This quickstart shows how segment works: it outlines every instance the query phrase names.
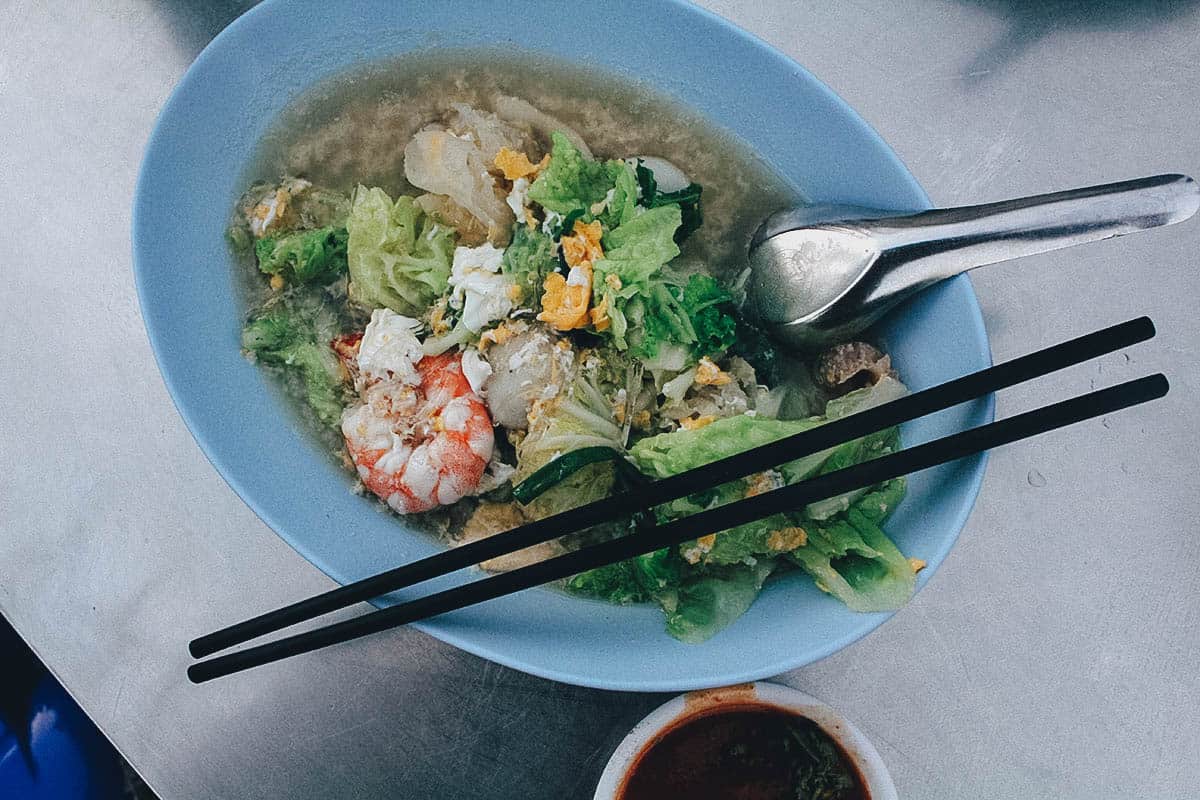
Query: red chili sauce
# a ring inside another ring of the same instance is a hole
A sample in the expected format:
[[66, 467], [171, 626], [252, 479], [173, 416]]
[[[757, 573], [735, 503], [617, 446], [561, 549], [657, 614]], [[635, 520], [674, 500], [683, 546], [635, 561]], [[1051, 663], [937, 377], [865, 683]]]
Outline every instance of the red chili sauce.
[[618, 800], [669, 800], [676, 797], [688, 800], [870, 800], [856, 767], [839, 745], [811, 720], [778, 707], [755, 704], [717, 708], [689, 717], [658, 735], [638, 754], [618, 794]]

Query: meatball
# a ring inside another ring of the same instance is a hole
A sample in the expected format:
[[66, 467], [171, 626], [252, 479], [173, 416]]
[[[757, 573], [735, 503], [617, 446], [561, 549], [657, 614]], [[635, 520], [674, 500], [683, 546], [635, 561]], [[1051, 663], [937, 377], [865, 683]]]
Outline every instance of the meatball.
[[502, 343], [494, 345], [484, 354], [493, 371], [486, 385], [486, 400], [494, 422], [503, 427], [514, 430], [525, 430], [528, 426], [528, 415], [535, 399], [555, 397], [569, 379], [573, 355], [565, 341], [548, 333], [543, 327], [531, 325]]
[[886, 376], [897, 377], [891, 366], [890, 357], [872, 345], [862, 342], [851, 342], [837, 345], [821, 354], [816, 363], [815, 376], [820, 386], [835, 395], [839, 396], [855, 389], [873, 385]]

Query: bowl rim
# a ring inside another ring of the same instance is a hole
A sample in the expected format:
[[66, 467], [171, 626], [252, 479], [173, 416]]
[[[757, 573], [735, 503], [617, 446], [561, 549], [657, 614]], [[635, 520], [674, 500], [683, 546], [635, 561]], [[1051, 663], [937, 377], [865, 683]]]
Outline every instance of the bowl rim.
[[867, 794], [872, 800], [898, 800], [897, 791], [883, 759], [868, 738], [852, 723], [833, 708], [802, 691], [779, 683], [760, 681], [752, 683], [690, 692], [676, 696], [652, 711], [633, 727], [613, 751], [598, 781], [593, 800], [616, 800], [626, 778], [642, 753], [662, 733], [687, 719], [707, 714], [723, 707], [754, 705], [783, 708], [811, 720], [836, 742], [853, 763], [866, 784]]
[[[223, 479], [263, 522], [316, 568], [338, 583], [343, 582], [315, 561], [308, 549], [282, 530], [273, 513], [246, 488], [235, 464], [225, 462], [208, 441], [206, 431], [198, 418], [202, 409], [194, 409], [175, 378], [161, 330], [149, 322], [148, 313], [154, 303], [147, 281], [147, 265], [139, 255], [139, 231], [144, 231], [143, 201], [150, 183], [151, 154], [166, 136], [167, 124], [195, 83], [198, 71], [243, 27], [286, 4], [289, 0], [266, 0], [237, 17], [202, 50], [166, 99], [146, 144], [134, 194], [131, 233], [131, 245], [138, 301], [154, 357], [168, 393], [201, 451]], [[720, 673], [711, 672], [687, 679], [641, 677], [622, 679], [541, 665], [460, 633], [451, 626], [441, 627], [436, 620], [416, 623], [413, 627], [459, 649], [515, 669], [550, 680], [593, 688], [623, 691], [685, 691], [762, 679], [818, 661], [856, 642], [892, 617], [890, 613], [797, 655], [782, 656], [771, 663]], [[661, 4], [698, 16], [722, 29], [725, 34], [743, 41], [760, 55], [790, 69], [833, 106], [888, 163], [894, 177], [916, 199], [914, 210], [931, 207], [928, 197], [894, 151], [871, 126], [839, 96], [796, 61], [763, 40], [713, 12], [682, 0], [658, 0]], [[945, 541], [931, 556], [931, 564], [939, 564], [956, 542], [978, 498], [989, 455], [985, 453], [976, 458], [970, 470], [961, 478], [963, 490]], [[992, 362], [980, 305], [965, 274], [947, 281], [965, 285], [968, 302], [962, 321], [981, 348], [977, 354], [986, 365]], [[994, 418], [994, 396], [981, 399], [979, 412], [985, 422]], [[918, 591], [929, 577], [931, 570], [918, 577]], [[377, 607], [388, 603], [376, 600]]]

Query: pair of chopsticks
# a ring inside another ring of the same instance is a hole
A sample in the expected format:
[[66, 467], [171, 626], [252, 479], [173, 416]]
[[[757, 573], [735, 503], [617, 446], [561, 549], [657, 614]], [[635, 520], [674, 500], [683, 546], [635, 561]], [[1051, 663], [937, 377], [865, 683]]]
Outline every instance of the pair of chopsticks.
[[[445, 613], [727, 529], [820, 500], [870, 486], [1164, 396], [1170, 385], [1161, 373], [1095, 391], [683, 518], [654, 526], [508, 572], [421, 597], [320, 628], [195, 663], [188, 668], [189, 679], [198, 683]], [[1141, 317], [1026, 355], [748, 451], [493, 536], [430, 556], [250, 619], [193, 640], [188, 647], [193, 657], [202, 658], [315, 617], [582, 529], [644, 511], [665, 503], [1013, 386], [1152, 338], [1156, 331], [1149, 317]]]

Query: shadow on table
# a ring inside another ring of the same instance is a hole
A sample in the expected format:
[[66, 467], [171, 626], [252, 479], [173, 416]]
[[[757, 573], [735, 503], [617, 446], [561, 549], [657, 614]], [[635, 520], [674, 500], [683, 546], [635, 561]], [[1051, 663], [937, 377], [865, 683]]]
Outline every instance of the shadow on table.
[[966, 4], [981, 7], [1008, 21], [1008, 30], [1000, 39], [981, 52], [964, 71], [964, 81], [969, 84], [984, 83], [990, 74], [1003, 68], [1049, 33], [1061, 31], [1133, 31], [1150, 29], [1191, 14], [1200, 6], [1200, 0], [960, 0]]
[[180, 49], [187, 54], [192, 59], [222, 30], [245, 11], [257, 4], [258, 0], [155, 0], [151, 4], [162, 16], [175, 32]]

